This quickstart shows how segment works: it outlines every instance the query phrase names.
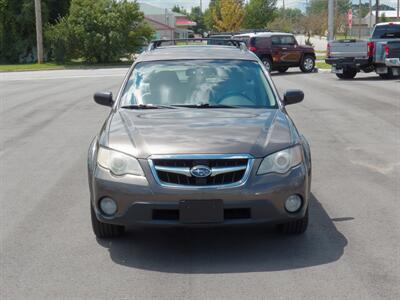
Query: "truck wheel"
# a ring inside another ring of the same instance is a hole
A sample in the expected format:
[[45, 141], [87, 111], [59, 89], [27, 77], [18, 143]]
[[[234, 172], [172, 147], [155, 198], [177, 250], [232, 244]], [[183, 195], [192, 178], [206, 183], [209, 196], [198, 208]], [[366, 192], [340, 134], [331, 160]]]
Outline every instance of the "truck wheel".
[[286, 67], [280, 67], [279, 69], [278, 67], [278, 72], [280, 73], [284, 73], [290, 68]]
[[90, 204], [91, 210], [91, 218], [93, 231], [97, 238], [112, 238], [121, 236], [124, 233], [125, 229], [123, 226], [116, 225], [104, 223], [99, 221], [97, 218], [93, 208], [92, 204]]
[[383, 79], [393, 79], [394, 77], [392, 68], [388, 68], [388, 73], [384, 74], [379, 74], [379, 76]]
[[262, 62], [269, 73], [270, 71], [271, 73], [272, 67], [272, 63], [270, 59], [266, 57], [265, 56], [262, 60]]
[[315, 58], [311, 55], [305, 55], [302, 59], [300, 64], [300, 68], [302, 72], [307, 73], [309, 73], [313, 71], [315, 67]]
[[351, 69], [345, 69], [344, 71], [343, 69], [343, 74], [336, 74], [336, 76], [340, 79], [352, 79], [356, 76], [357, 72], [357, 70]]
[[301, 219], [294, 221], [289, 222], [284, 224], [281, 224], [279, 228], [282, 233], [287, 234], [301, 234], [305, 232], [308, 226], [308, 218], [309, 220], [308, 213], [308, 208], [305, 215], [302, 219]]

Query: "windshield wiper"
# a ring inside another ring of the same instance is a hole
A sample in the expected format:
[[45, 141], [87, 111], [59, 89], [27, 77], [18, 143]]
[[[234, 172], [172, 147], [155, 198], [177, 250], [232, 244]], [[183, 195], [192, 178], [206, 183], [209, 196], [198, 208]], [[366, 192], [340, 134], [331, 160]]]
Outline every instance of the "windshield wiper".
[[165, 108], [170, 109], [174, 109], [174, 107], [166, 105], [162, 105], [146, 104], [133, 104], [129, 105], [121, 106], [121, 108], [128, 109], [161, 109]]
[[172, 106], [179, 107], [196, 108], [237, 108], [240, 106], [235, 106], [219, 104], [201, 103], [197, 104], [184, 104], [170, 105]]

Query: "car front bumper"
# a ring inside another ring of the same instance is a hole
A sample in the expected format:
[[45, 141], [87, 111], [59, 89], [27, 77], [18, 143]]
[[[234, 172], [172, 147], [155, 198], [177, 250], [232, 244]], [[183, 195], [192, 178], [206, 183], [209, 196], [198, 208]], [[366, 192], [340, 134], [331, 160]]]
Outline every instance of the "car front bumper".
[[[146, 177], [130, 176], [116, 177], [107, 170], [97, 166], [89, 176], [92, 204], [99, 222], [128, 226], [141, 225], [160, 225], [165, 226], [188, 225], [217, 225], [267, 223], [283, 223], [302, 218], [307, 210], [310, 190], [310, 173], [305, 165], [301, 164], [284, 175], [268, 174], [259, 176], [255, 174], [261, 161], [257, 159], [250, 176], [244, 185], [230, 188], [212, 188], [208, 189], [178, 188], [165, 187], [157, 183], [153, 177], [146, 161], [141, 161]], [[182, 221], [181, 216], [182, 202], [191, 200], [199, 201], [206, 200], [215, 200], [222, 204], [223, 218], [219, 222], [201, 223]], [[99, 208], [99, 201], [105, 197], [109, 197], [116, 201], [118, 208], [117, 213], [111, 217], [104, 215]], [[284, 205], [287, 198], [294, 193], [302, 198], [303, 203], [299, 211], [292, 213], [287, 212]]]

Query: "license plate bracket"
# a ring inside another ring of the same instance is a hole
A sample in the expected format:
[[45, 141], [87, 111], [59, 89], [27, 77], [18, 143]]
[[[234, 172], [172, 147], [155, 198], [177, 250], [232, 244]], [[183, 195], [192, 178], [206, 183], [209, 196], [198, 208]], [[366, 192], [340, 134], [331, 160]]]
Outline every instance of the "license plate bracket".
[[180, 222], [183, 223], [190, 224], [213, 223], [220, 223], [224, 221], [224, 216], [223, 201], [220, 199], [207, 199], [205, 200], [181, 200], [179, 204], [179, 208]]
[[337, 74], [343, 74], [343, 69], [337, 69], [335, 66], [331, 68], [331, 72]]

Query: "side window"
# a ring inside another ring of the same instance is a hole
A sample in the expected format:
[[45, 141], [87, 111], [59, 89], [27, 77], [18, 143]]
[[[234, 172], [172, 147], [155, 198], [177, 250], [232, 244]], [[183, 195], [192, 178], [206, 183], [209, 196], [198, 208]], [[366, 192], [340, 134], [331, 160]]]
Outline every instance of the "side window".
[[280, 45], [281, 43], [281, 38], [278, 36], [273, 36], [272, 38], [271, 36], [271, 41], [272, 45]]
[[266, 48], [268, 46], [267, 43], [267, 39], [262, 37], [258, 37], [256, 38], [255, 39], [255, 47], [260, 48]]
[[295, 45], [295, 40], [293, 36], [282, 36], [281, 39], [281, 43], [285, 45]]

